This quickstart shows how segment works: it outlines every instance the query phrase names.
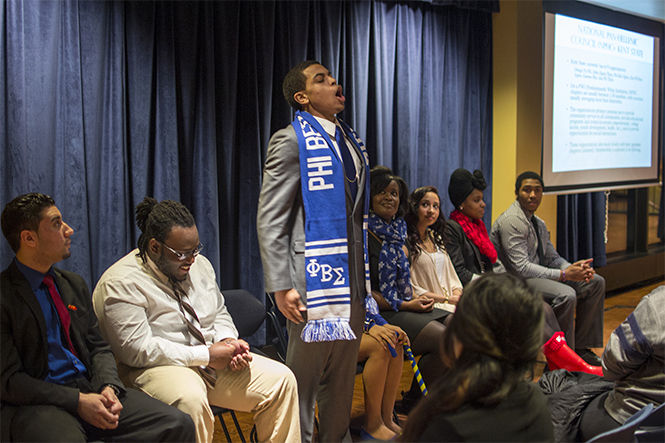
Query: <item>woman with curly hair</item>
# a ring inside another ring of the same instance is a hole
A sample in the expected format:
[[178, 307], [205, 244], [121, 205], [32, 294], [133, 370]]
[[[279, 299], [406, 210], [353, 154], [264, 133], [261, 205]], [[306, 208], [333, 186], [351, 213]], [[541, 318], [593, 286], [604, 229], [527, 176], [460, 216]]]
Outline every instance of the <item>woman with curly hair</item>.
[[457, 275], [445, 245], [445, 233], [446, 221], [440, 209], [440, 198], [437, 188], [430, 186], [425, 186], [417, 189], [411, 194], [409, 201], [409, 208], [405, 218], [407, 224], [409, 257], [411, 261], [411, 279], [412, 285], [417, 295], [423, 295], [435, 300], [435, 306], [452, 312], [462, 293], [462, 284]]
[[[370, 171], [370, 205], [368, 247], [372, 295], [377, 301], [383, 318], [389, 323], [400, 327], [409, 338], [414, 355], [422, 355], [419, 365], [426, 386], [434, 382], [440, 375], [442, 368], [440, 353], [440, 345], [445, 328], [444, 321], [451, 313], [433, 307], [434, 299], [427, 296], [413, 294], [411, 283], [408, 251], [405, 245], [406, 237], [406, 224], [403, 217], [406, 211], [408, 191], [406, 184], [403, 179], [393, 174], [389, 167], [377, 166]], [[406, 407], [420, 397], [418, 384], [414, 382], [407, 396]]]

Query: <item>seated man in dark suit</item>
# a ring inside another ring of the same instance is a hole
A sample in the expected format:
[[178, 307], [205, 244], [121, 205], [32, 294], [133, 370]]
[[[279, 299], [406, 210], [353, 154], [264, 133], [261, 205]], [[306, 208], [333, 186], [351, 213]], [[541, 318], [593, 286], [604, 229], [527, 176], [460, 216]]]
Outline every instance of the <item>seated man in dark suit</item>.
[[109, 347], [101, 337], [91, 304], [89, 290], [80, 275], [55, 268], [54, 264], [70, 256], [72, 228], [65, 223], [52, 198], [44, 194], [31, 193], [17, 197], [5, 206], [1, 218], [2, 231], [17, 256], [0, 276], [1, 374], [2, 383], [0, 408], [2, 423], [2, 441], [78, 441], [108, 439], [127, 441], [194, 441], [194, 424], [189, 416], [141, 392], [125, 388], [118, 377], [114, 357]]

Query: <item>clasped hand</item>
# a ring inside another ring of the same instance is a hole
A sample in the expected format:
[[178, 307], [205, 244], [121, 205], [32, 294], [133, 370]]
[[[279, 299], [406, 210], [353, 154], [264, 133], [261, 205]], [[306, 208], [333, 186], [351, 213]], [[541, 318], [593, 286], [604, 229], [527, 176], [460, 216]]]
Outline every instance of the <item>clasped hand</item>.
[[112, 388], [107, 385], [100, 394], [94, 393], [79, 393], [79, 399], [77, 408], [77, 412], [81, 419], [92, 425], [100, 429], [108, 430], [117, 428], [119, 421], [119, 415], [123, 407]]
[[227, 367], [233, 371], [239, 371], [249, 367], [249, 364], [252, 360], [252, 356], [249, 351], [249, 347], [248, 343], [241, 339], [228, 338], [216, 343], [215, 343], [208, 348], [209, 352], [209, 366], [215, 369], [222, 369]]
[[580, 260], [572, 264], [565, 270], [565, 274], [566, 280], [575, 281], [583, 281], [587, 282], [590, 281], [595, 273], [595, 271], [591, 265], [593, 259], [583, 259], [585, 260]]
[[435, 301], [431, 298], [424, 295], [419, 297], [415, 297], [408, 301], [403, 301], [399, 309], [405, 311], [422, 312], [429, 312], [433, 310], [433, 306]]

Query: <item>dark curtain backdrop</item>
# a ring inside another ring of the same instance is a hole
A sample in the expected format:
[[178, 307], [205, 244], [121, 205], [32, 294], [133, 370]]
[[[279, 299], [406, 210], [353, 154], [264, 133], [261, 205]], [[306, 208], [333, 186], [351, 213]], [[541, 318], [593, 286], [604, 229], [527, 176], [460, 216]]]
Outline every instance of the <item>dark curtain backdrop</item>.
[[[665, 166], [664, 168], [665, 161], [665, 94], [661, 92], [660, 97], [660, 104], [659, 106], [660, 112], [660, 175], [661, 181], [660, 198], [658, 214], [657, 235], [661, 243], [665, 243]], [[660, 90], [665, 92], [665, 69], [661, 68], [660, 81]], [[665, 46], [661, 41], [660, 64], [661, 67], [665, 66]]]
[[582, 259], [594, 258], [593, 266], [597, 267], [606, 266], [606, 251], [604, 238], [606, 197], [604, 192], [589, 193], [559, 196], [557, 202], [557, 249], [560, 255], [572, 262]]
[[[195, 214], [205, 254], [217, 268], [221, 288], [243, 287], [261, 295], [264, 284], [254, 224], [263, 160], [270, 135], [293, 117], [281, 94], [281, 80], [291, 65], [308, 58], [318, 59], [336, 75], [348, 98], [344, 117], [366, 141], [372, 163], [391, 166], [413, 187], [430, 184], [440, 187], [446, 214], [451, 210], [446, 191], [449, 174], [457, 167], [482, 168], [491, 184], [491, 13], [499, 2], [478, 2], [475, 9], [419, 2], [114, 2], [11, 0], [0, 5], [0, 80], [1, 206], [20, 193], [39, 191], [53, 195], [66, 220], [75, 230], [71, 257], [60, 265], [83, 275], [92, 287], [106, 267], [135, 247], [138, 232], [133, 220], [133, 209], [146, 195], [182, 201]], [[14, 255], [2, 240], [0, 265], [3, 269]]]

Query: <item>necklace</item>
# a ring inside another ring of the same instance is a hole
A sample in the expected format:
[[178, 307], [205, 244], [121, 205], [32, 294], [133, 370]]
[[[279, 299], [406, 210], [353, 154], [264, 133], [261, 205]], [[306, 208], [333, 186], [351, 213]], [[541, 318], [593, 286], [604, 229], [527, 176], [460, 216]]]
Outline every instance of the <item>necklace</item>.
[[440, 272], [443, 272], [443, 269], [438, 270], [437, 264], [433, 257], [434, 254], [439, 251], [443, 254], [446, 254], [445, 249], [440, 249], [435, 243], [433, 238], [433, 234], [431, 230], [427, 228], [426, 233], [426, 239], [423, 241], [421, 241], [421, 246], [424, 253], [432, 263], [435, 270], [435, 275], [437, 282], [443, 293], [445, 297], [447, 302], [450, 296], [449, 292], [446, 287], [442, 283], [440, 277]]
[[432, 236], [431, 232], [428, 228], [426, 231], [425, 240], [421, 240], [421, 246], [424, 251], [431, 253], [436, 252], [436, 246], [432, 238]]
[[429, 252], [423, 248], [423, 251], [425, 255], [429, 258], [432, 263], [435, 270], [435, 276], [438, 284], [441, 289], [442, 289], [444, 297], [446, 298], [446, 303], [448, 300], [450, 295], [446, 287], [442, 284], [440, 279], [436, 261], [435, 262], [434, 258], [431, 256], [437, 252], [438, 251]]

